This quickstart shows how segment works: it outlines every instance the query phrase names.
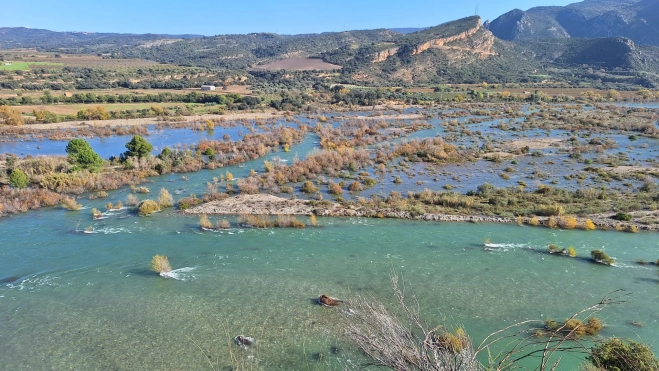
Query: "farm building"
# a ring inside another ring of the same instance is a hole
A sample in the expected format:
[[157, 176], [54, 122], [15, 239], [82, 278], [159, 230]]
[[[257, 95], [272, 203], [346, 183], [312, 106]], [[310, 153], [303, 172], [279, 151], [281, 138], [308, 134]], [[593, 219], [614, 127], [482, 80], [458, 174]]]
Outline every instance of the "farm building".
[[212, 85], [202, 85], [201, 88], [202, 91], [215, 91], [216, 89], [216, 87]]

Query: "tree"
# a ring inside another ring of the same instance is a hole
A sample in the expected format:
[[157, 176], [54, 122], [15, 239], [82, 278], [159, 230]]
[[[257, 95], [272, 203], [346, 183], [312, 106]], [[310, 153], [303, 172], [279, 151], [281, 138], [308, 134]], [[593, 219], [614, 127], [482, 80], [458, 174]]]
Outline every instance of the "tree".
[[26, 188], [28, 184], [28, 180], [27, 176], [24, 172], [19, 169], [15, 168], [17, 169], [13, 169], [10, 175], [9, 180], [9, 184], [14, 187], [17, 188]]
[[124, 153], [126, 157], [137, 157], [141, 158], [146, 157], [150, 155], [153, 149], [153, 147], [147, 140], [140, 136], [135, 135], [137, 136], [133, 136], [132, 140], [125, 145], [128, 150]]
[[74, 171], [82, 169], [87, 169], [93, 172], [98, 171], [104, 162], [99, 155], [94, 151], [86, 140], [77, 138], [72, 140], [67, 144], [66, 151], [70, 160], [75, 165], [73, 169]]
[[626, 341], [616, 338], [611, 338], [598, 345], [597, 347], [593, 348], [591, 354], [586, 358], [596, 366], [611, 371], [651, 371], [659, 369], [659, 361], [647, 345], [630, 340]]

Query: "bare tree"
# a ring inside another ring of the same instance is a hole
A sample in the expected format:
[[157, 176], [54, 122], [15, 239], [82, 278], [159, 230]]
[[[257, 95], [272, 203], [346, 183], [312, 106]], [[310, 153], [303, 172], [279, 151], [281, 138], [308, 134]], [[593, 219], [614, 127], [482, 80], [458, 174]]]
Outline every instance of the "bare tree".
[[[372, 360], [364, 366], [383, 366], [399, 371], [471, 371], [494, 370], [498, 371], [511, 370], [524, 358], [538, 357], [538, 371], [555, 370], [561, 360], [560, 354], [570, 352], [587, 353], [588, 349], [578, 340], [579, 327], [567, 327], [571, 320], [591, 316], [607, 305], [620, 303], [620, 291], [612, 292], [616, 296], [604, 298], [598, 303], [575, 314], [563, 324], [554, 329], [545, 329], [543, 320], [530, 320], [517, 323], [490, 334], [476, 348], [466, 332], [459, 327], [452, 332], [442, 326], [430, 327], [425, 324], [421, 317], [418, 300], [413, 293], [408, 299], [396, 273], [392, 272], [391, 279], [393, 291], [402, 311], [400, 318], [390, 313], [383, 304], [371, 297], [359, 297], [353, 304], [355, 314], [349, 322], [347, 330], [348, 338]], [[478, 361], [478, 355], [486, 351], [489, 364], [485, 365]], [[489, 353], [495, 346], [505, 350], [495, 355]]]

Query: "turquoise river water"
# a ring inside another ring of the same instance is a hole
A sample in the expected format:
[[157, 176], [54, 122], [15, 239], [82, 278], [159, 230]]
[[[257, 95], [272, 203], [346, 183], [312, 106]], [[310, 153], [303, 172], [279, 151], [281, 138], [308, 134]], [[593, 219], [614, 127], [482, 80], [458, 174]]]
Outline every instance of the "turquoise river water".
[[[351, 299], [361, 295], [376, 298], [396, 312], [390, 279], [392, 269], [404, 279], [406, 288], [416, 294], [424, 320], [433, 325], [464, 326], [477, 344], [489, 333], [522, 320], [551, 318], [560, 320], [599, 301], [614, 290], [626, 289], [625, 303], [606, 308], [596, 315], [607, 325], [600, 335], [638, 339], [659, 350], [659, 271], [655, 265], [636, 265], [635, 260], [656, 261], [659, 256], [659, 235], [647, 233], [632, 234], [610, 231], [568, 231], [490, 224], [460, 224], [353, 218], [318, 218], [319, 227], [296, 230], [239, 228], [232, 217], [234, 228], [220, 232], [200, 231], [197, 217], [182, 215], [172, 209], [141, 219], [128, 209], [106, 213], [107, 219], [92, 221], [90, 208], [125, 199], [130, 190], [122, 188], [103, 200], [79, 199], [85, 209], [73, 212], [50, 208], [0, 219], [0, 370], [337, 370], [366, 361], [346, 340], [344, 333]], [[228, 170], [240, 179], [252, 168], [262, 169], [262, 159], [244, 166], [189, 174], [186, 182], [178, 174], [154, 178], [147, 184], [154, 198], [161, 186], [180, 197], [204, 191], [207, 182]], [[149, 271], [149, 261], [154, 254], [166, 254], [176, 272], [174, 278], [163, 278]], [[575, 247], [583, 260], [552, 256], [534, 251], [546, 249], [549, 244]], [[617, 259], [617, 268], [593, 264], [586, 259], [592, 249], [601, 249]], [[317, 306], [313, 300], [323, 293], [348, 300], [341, 310]], [[313, 150], [313, 137], [289, 153], [272, 154], [288, 160]], [[245, 349], [234, 346], [232, 338], [239, 333], [256, 338], [258, 347]], [[565, 355], [558, 370], [576, 370], [583, 361], [583, 355]], [[500, 248], [485, 250], [482, 242], [487, 238]], [[530, 360], [522, 365], [533, 370], [538, 361]]]
[[[298, 230], [232, 229], [221, 233], [203, 232], [197, 227], [197, 218], [166, 212], [142, 219], [125, 210], [92, 224], [88, 209], [77, 212], [50, 209], [0, 219], [0, 232], [3, 238], [0, 260], [1, 276], [19, 279], [0, 288], [0, 369], [87, 370], [172, 370], [221, 369], [242, 364], [260, 369], [340, 369], [347, 361], [359, 362], [362, 358], [343, 339], [344, 312], [315, 306], [312, 299], [323, 293], [348, 299], [357, 295], [372, 295], [394, 309], [389, 277], [393, 268], [419, 298], [423, 316], [433, 324], [463, 325], [477, 341], [490, 332], [523, 319], [564, 318], [595, 303], [615, 289], [628, 289], [627, 303], [610, 307], [597, 315], [608, 325], [601, 335], [635, 338], [659, 346], [657, 305], [659, 297], [659, 278], [656, 266], [635, 266], [635, 259], [657, 260], [659, 240], [655, 234], [627, 234], [610, 231], [565, 231], [492, 224], [459, 224], [363, 219], [318, 219], [321, 227]], [[525, 247], [544, 248], [550, 243], [576, 247], [581, 257], [598, 247], [618, 259], [620, 267], [605, 267], [582, 260], [550, 256], [530, 251]], [[155, 254], [167, 254], [180, 279], [162, 278], [148, 271], [149, 260]], [[231, 345], [231, 338], [239, 333], [258, 338], [259, 348], [246, 350]], [[559, 369], [575, 369], [582, 359], [568, 355]], [[504, 246], [496, 251], [483, 250], [484, 237]], [[110, 198], [124, 199], [126, 191], [117, 191]], [[100, 201], [83, 202], [88, 207], [101, 205]], [[80, 233], [89, 224], [95, 233]], [[631, 326], [631, 321], [645, 323], [643, 327]]]

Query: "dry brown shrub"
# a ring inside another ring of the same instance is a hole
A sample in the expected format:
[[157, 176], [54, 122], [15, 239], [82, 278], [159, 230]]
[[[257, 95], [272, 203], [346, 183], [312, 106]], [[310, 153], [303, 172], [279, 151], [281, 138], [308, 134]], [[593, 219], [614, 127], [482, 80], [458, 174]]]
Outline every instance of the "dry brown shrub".
[[62, 200], [61, 204], [64, 209], [71, 211], [76, 211], [81, 209], [82, 205], [76, 202], [74, 198], [66, 197]]
[[158, 203], [162, 208], [168, 208], [173, 206], [174, 204], [174, 200], [170, 193], [169, 193], [167, 189], [161, 187]]
[[172, 271], [168, 257], [163, 255], [156, 255], [152, 257], [150, 266], [151, 270], [156, 272], [162, 275]]
[[138, 210], [138, 215], [141, 216], [148, 216], [156, 212], [160, 211], [160, 206], [155, 201], [147, 199], [147, 200], [142, 201], [139, 205]]

